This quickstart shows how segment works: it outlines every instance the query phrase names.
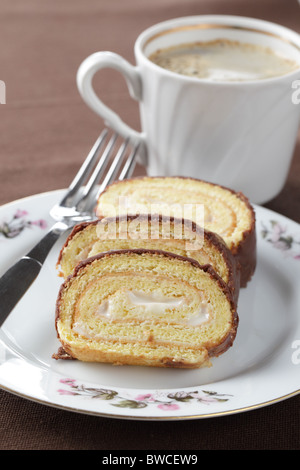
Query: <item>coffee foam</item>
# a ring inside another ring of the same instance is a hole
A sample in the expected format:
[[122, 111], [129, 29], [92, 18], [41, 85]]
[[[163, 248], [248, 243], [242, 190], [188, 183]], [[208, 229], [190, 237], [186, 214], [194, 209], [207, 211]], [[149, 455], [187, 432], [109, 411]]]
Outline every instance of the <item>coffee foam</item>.
[[248, 81], [265, 79], [284, 75], [291, 72], [299, 67], [298, 63], [280, 55], [275, 50], [257, 45], [238, 42], [225, 39], [217, 39], [213, 41], [189, 43], [158, 50], [149, 56], [149, 59], [157, 65], [170, 71], [186, 76], [214, 81]]

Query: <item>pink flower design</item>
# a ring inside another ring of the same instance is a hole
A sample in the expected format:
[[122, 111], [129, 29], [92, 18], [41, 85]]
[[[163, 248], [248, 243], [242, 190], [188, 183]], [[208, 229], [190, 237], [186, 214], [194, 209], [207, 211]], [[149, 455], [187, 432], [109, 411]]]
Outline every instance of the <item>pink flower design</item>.
[[37, 226], [41, 229], [45, 229], [47, 227], [47, 223], [45, 220], [41, 219], [33, 221], [27, 220], [28, 212], [22, 209], [17, 209], [10, 221], [5, 221], [0, 224], [0, 233], [6, 238], [12, 239], [19, 235], [24, 229], [29, 228], [33, 226]]
[[35, 225], [42, 229], [46, 229], [47, 227], [47, 222], [45, 220], [41, 219], [40, 220], [32, 221], [31, 224], [34, 225]]
[[216, 402], [217, 401], [216, 398], [215, 398], [211, 396], [208, 395], [206, 396], [201, 397], [201, 399], [198, 399], [203, 403], [207, 403], [207, 404]]
[[138, 401], [146, 401], [148, 402], [155, 401], [155, 397], [154, 399], [153, 395], [149, 394], [145, 394], [143, 395], [138, 395], [135, 399]]
[[66, 384], [71, 386], [76, 384], [76, 381], [74, 379], [64, 378], [65, 379], [60, 379], [60, 383]]
[[286, 227], [284, 227], [279, 223], [277, 222], [273, 224], [273, 230], [271, 234], [271, 240], [273, 243], [278, 242], [282, 234], [284, 234], [286, 230]]
[[297, 236], [288, 232], [288, 227], [283, 225], [277, 221], [271, 220], [268, 228], [265, 224], [261, 224], [263, 228], [261, 233], [263, 238], [267, 241], [271, 243], [273, 247], [279, 250], [286, 255], [291, 256], [293, 259], [298, 260], [300, 259], [300, 255], [297, 253], [300, 242]]
[[68, 390], [60, 389], [56, 391], [62, 395], [75, 396], [75, 395], [90, 398], [110, 401], [112, 406], [116, 407], [138, 409], [144, 408], [150, 406], [154, 406], [161, 410], [166, 412], [179, 410], [186, 405], [184, 404], [193, 400], [199, 403], [209, 404], [210, 403], [227, 401], [229, 396], [210, 391], [203, 390], [201, 394], [197, 391], [191, 392], [181, 391], [165, 394], [160, 392], [158, 393], [145, 393], [137, 395], [135, 398], [130, 398], [122, 396], [115, 390], [111, 390], [77, 384], [76, 380], [68, 378], [63, 378], [58, 381], [70, 388]]
[[60, 389], [59, 388], [58, 393], [60, 393], [62, 395], [71, 395], [75, 396], [76, 394], [77, 393], [68, 390]]
[[166, 403], [158, 405], [158, 408], [165, 411], [176, 410], [180, 409], [179, 405], [172, 403]]
[[14, 215], [15, 220], [16, 218], [20, 218], [24, 217], [28, 215], [28, 212], [26, 210], [22, 210], [18, 209]]

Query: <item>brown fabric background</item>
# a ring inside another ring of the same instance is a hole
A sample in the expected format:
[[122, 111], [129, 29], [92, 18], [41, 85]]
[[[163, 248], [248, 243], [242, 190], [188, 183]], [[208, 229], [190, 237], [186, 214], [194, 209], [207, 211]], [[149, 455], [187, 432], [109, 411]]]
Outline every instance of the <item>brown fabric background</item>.
[[[133, 45], [138, 34], [152, 24], [175, 17], [198, 14], [232, 14], [256, 17], [276, 22], [300, 31], [300, 7], [297, 0], [188, 0], [13, 0], [0, 0], [0, 79], [5, 81], [7, 88], [7, 104], [0, 107], [0, 205], [21, 197], [67, 186], [71, 178], [101, 130], [103, 123], [82, 101], [77, 91], [75, 80], [77, 68], [85, 57], [98, 50], [110, 50], [120, 54], [133, 63]], [[165, 422], [138, 422], [94, 417], [52, 408], [0, 391], [0, 450], [132, 450], [136, 449], [153, 450], [210, 450], [299, 449], [299, 396], [253, 411], [225, 417], [191, 421]], [[104, 71], [96, 81], [96, 86], [107, 103], [135, 128], [139, 128], [138, 107], [129, 97], [124, 80], [115, 72]], [[267, 207], [300, 222], [300, 141], [296, 148], [291, 170], [284, 189]], [[143, 168], [137, 168], [136, 173], [143, 174]]]

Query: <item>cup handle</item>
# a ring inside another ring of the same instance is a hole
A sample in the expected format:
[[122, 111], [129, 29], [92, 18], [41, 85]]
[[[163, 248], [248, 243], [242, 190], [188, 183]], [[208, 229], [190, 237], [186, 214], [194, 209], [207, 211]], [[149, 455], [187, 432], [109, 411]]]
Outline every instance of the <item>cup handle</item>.
[[146, 151], [145, 138], [144, 134], [133, 129], [125, 123], [118, 115], [102, 102], [93, 89], [92, 80], [96, 72], [104, 68], [111, 68], [120, 72], [125, 78], [129, 91], [131, 97], [136, 100], [140, 101], [142, 97], [142, 80], [137, 68], [117, 54], [110, 52], [96, 52], [85, 59], [80, 66], [77, 73], [77, 87], [83, 99], [90, 108], [103, 118], [106, 123], [125, 139], [129, 138], [135, 143], [140, 143], [139, 153], [140, 161], [146, 167]]

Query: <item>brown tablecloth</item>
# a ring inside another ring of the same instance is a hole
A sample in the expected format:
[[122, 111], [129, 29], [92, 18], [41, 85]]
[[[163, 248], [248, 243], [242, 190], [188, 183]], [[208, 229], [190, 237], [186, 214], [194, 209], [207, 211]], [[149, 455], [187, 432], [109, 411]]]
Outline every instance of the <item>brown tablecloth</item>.
[[[68, 186], [71, 178], [102, 128], [104, 123], [83, 103], [78, 93], [75, 80], [77, 68], [85, 57], [98, 50], [115, 51], [134, 63], [133, 46], [138, 34], [147, 27], [157, 22], [175, 17], [198, 14], [232, 14], [255, 17], [277, 22], [300, 31], [300, 7], [297, 0], [255, 0], [247, 2], [239, 0], [151, 0], [48, 0], [0, 0], [0, 79], [5, 81], [7, 89], [6, 105], [0, 105], [0, 205], [25, 196]], [[256, 410], [219, 418], [172, 422], [146, 422], [103, 418], [79, 414], [42, 405], [0, 390], [0, 449], [67, 450], [161, 450], [299, 449], [299, 396]], [[114, 72], [104, 71], [96, 84], [105, 99], [132, 127], [139, 128], [138, 107], [129, 97], [124, 80]], [[292, 166], [284, 190], [266, 206], [300, 223], [300, 141], [296, 148]], [[144, 173], [143, 168], [137, 167], [136, 174]]]

